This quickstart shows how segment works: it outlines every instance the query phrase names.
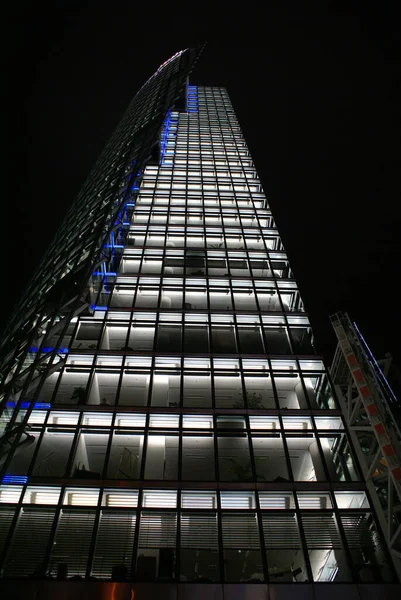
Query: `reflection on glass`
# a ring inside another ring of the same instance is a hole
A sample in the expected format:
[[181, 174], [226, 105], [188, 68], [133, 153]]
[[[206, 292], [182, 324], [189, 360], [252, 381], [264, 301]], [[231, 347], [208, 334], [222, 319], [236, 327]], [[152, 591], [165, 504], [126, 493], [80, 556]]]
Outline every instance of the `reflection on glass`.
[[123, 479], [131, 479], [135, 480], [140, 477], [140, 473], [142, 458], [144, 436], [135, 432], [124, 432], [116, 431], [113, 436], [106, 477], [110, 478]]
[[260, 481], [289, 481], [289, 477], [282, 439], [280, 434], [267, 433], [262, 437], [252, 437], [252, 440], [257, 480]]
[[351, 453], [351, 450], [345, 434], [338, 434], [336, 435], [320, 437], [321, 444], [323, 453], [329, 473], [330, 479], [334, 481], [356, 481], [359, 479]]
[[219, 479], [223, 481], [253, 481], [249, 451], [248, 440], [245, 433], [237, 436], [228, 433], [225, 437], [220, 434], [218, 438], [219, 464]]
[[211, 378], [210, 374], [202, 373], [198, 373], [193, 375], [184, 374], [183, 383], [183, 403], [184, 407], [210, 407], [212, 403]]
[[102, 475], [109, 434], [102, 434], [82, 431], [79, 436], [74, 458], [72, 470], [72, 476], [76, 478], [81, 478], [85, 479], [89, 478], [100, 479]]
[[343, 549], [341, 540], [337, 525], [333, 514], [329, 513], [321, 514], [313, 512], [302, 514], [302, 520], [314, 582], [343, 582], [352, 581], [351, 571]]
[[234, 329], [234, 326], [213, 326], [212, 329], [212, 351], [218, 353], [237, 353], [237, 348]]
[[182, 443], [182, 478], [185, 480], [214, 480], [214, 473], [215, 469], [214, 464], [214, 447], [213, 438], [209, 436], [197, 436], [183, 436]]
[[246, 407], [249, 409], [257, 409], [276, 408], [275, 400], [272, 382], [271, 378], [267, 376], [244, 376], [245, 388], [245, 395]]
[[216, 407], [221, 408], [240, 408], [244, 406], [244, 400], [241, 379], [239, 375], [233, 375], [219, 376], [215, 376], [213, 380], [214, 384]]
[[55, 429], [52, 431], [46, 431], [42, 439], [39, 451], [36, 458], [33, 473], [35, 476], [54, 477], [61, 477], [65, 475], [65, 470], [74, 438], [75, 431], [68, 432], [60, 432]]

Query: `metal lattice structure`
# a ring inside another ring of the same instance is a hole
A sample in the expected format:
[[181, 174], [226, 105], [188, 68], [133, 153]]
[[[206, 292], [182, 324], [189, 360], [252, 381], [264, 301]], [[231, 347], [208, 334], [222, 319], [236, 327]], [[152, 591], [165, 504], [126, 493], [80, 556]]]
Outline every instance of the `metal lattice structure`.
[[385, 539], [399, 573], [401, 572], [401, 432], [394, 413], [397, 408], [397, 401], [385, 377], [354, 322], [353, 324], [347, 314], [337, 313], [331, 317], [333, 327], [338, 339], [338, 345], [333, 362], [331, 374], [348, 426], [371, 497], [376, 509]]
[[[51, 375], [65, 363], [67, 351], [65, 337], [72, 318], [79, 314], [93, 314], [95, 298], [105, 276], [113, 277], [120, 260], [145, 165], [158, 162], [160, 154], [160, 132], [167, 113], [178, 102], [183, 102], [186, 81], [199, 52], [195, 50], [184, 50], [177, 53], [160, 66], [134, 97], [115, 131], [88, 177], [46, 253], [23, 297], [17, 306], [4, 332], [0, 346], [0, 407], [17, 408], [18, 402], [35, 399], [34, 391], [43, 379]], [[9, 435], [15, 424], [16, 412], [2, 421], [2, 431], [7, 426]]]

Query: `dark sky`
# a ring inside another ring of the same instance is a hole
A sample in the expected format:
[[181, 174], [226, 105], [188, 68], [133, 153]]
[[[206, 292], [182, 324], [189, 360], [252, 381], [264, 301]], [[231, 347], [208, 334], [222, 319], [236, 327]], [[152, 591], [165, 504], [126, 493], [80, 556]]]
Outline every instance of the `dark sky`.
[[401, 365], [400, 278], [400, 87], [400, 42], [395, 12], [387, 2], [385, 15], [365, 8], [340, 10], [331, 3], [317, 3], [317, 8], [301, 8], [302, 2], [280, 9], [266, 9], [261, 29], [244, 24], [240, 14], [225, 23], [224, 28], [202, 29], [203, 17], [190, 17], [184, 27], [168, 27], [159, 16], [157, 24], [134, 15], [138, 3], [57, 1], [49, 7], [19, 8], [8, 25], [15, 40], [11, 62], [12, 72], [7, 90], [11, 108], [2, 118], [12, 126], [12, 159], [7, 177], [11, 183], [8, 197], [3, 195], [1, 229], [4, 250], [2, 280], [13, 282], [2, 295], [2, 326], [29, 279], [66, 212], [133, 95], [161, 63], [178, 50], [208, 40], [208, 44], [192, 75], [192, 84], [226, 86], [258, 170], [321, 347], [330, 362], [335, 342], [328, 315], [340, 310], [347, 311], [357, 323], [378, 358], [390, 351]]

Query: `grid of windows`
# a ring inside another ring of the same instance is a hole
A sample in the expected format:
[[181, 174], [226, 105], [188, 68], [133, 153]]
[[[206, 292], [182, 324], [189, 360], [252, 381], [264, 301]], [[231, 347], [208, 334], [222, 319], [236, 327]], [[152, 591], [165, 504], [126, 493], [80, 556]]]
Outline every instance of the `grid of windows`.
[[[4, 417], [18, 409], [17, 423], [23, 424], [10, 441], [10, 450], [0, 461], [7, 482], [27, 483], [0, 488], [3, 550], [0, 559], [5, 577], [42, 573], [53, 578], [86, 577], [151, 581], [218, 582], [393, 581], [392, 571], [378, 534], [356, 461], [322, 360], [316, 354], [311, 327], [275, 224], [225, 89], [187, 87], [187, 112], [169, 111], [161, 132], [159, 164], [152, 162], [145, 168], [137, 195], [108, 246], [113, 258], [107, 267], [95, 271], [91, 314], [74, 315], [61, 337], [48, 338], [49, 348], [64, 348], [66, 356], [18, 406], [10, 401]], [[18, 556], [28, 529], [42, 532], [30, 540], [30, 562], [22, 568]], [[39, 349], [32, 346], [24, 362], [28, 370]]]
[[296, 416], [282, 416], [223, 414], [217, 415], [194, 413], [190, 414], [114, 412], [72, 412], [52, 410], [47, 412], [34, 410], [30, 416], [26, 443], [21, 445], [13, 455], [9, 464], [9, 471], [15, 476], [33, 476], [38, 481], [48, 478], [115, 479], [132, 481], [145, 480], [252, 482], [268, 482], [359, 481], [359, 476], [348, 440], [339, 417], [313, 417], [301, 413]]
[[[6, 544], [3, 554], [3, 570], [6, 578], [27, 574], [39, 576], [45, 560], [49, 560], [49, 575], [60, 578], [67, 576], [109, 579], [122, 569], [125, 576], [141, 581], [165, 580], [217, 582], [306, 582], [393, 581], [393, 576], [385, 554], [364, 492], [321, 492], [229, 491], [146, 489], [141, 490], [30, 486], [1, 486], [0, 491], [0, 511], [3, 539]], [[15, 532], [11, 539], [9, 532], [14, 523]], [[25, 558], [21, 561], [22, 547]]]

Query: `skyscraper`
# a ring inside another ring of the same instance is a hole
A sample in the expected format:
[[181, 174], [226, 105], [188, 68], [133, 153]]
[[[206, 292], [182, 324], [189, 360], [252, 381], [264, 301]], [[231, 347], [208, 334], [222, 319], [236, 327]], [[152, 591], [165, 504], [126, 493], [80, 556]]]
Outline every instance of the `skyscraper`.
[[5, 334], [3, 350], [1, 477], [2, 584], [10, 593], [23, 579], [45, 597], [80, 580], [88, 597], [106, 597], [110, 579], [119, 598], [145, 597], [194, 598], [213, 593], [215, 598], [267, 597], [268, 589], [280, 596], [292, 591], [312, 598], [321, 583], [345, 583], [344, 594], [364, 594], [355, 584], [370, 583], [369, 593], [380, 597], [386, 583], [397, 582], [395, 569], [378, 527], [322, 358], [317, 354], [310, 324], [273, 218], [226, 90], [188, 85], [187, 78], [198, 53], [186, 49], [165, 62], [138, 93], [55, 238]]

